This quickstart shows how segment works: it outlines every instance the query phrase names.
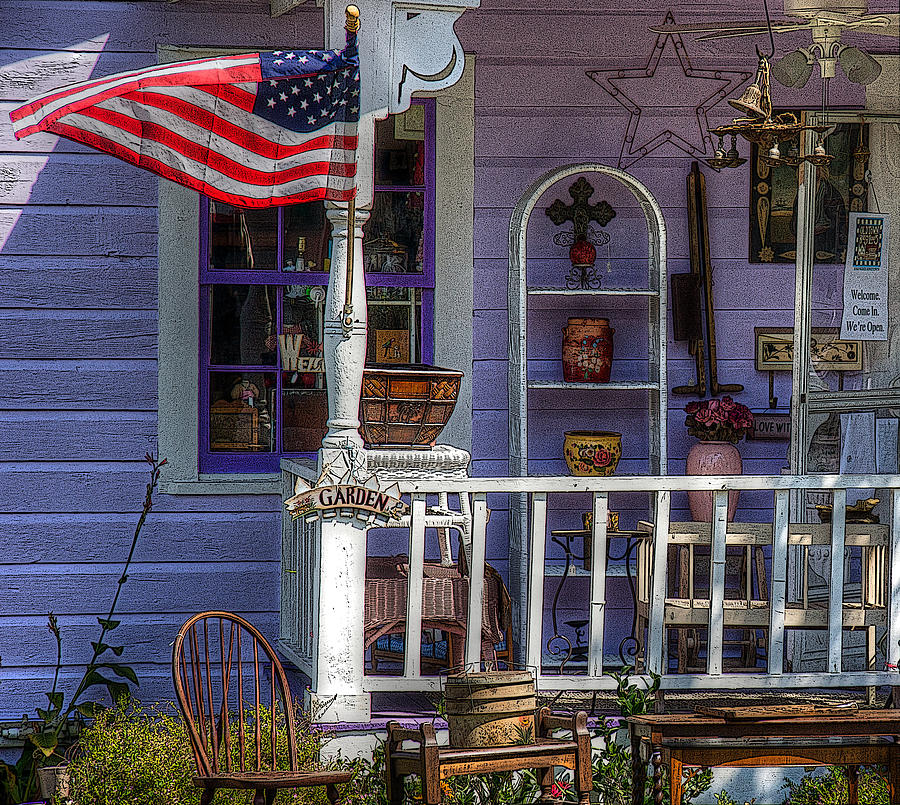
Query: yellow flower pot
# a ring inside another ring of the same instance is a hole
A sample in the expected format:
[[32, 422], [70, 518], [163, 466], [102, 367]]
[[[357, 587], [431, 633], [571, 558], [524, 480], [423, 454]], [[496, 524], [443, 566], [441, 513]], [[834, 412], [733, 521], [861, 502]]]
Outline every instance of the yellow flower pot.
[[614, 473], [622, 453], [620, 433], [603, 431], [567, 431], [564, 437], [564, 457], [572, 475], [603, 477], [609, 476]]

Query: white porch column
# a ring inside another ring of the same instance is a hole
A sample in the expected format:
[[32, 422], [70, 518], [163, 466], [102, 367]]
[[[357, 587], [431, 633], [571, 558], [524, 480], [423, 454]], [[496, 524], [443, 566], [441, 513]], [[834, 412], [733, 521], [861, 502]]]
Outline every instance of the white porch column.
[[[357, 193], [353, 282], [352, 287], [353, 322], [346, 334], [342, 323], [345, 300], [348, 236], [347, 205], [329, 205], [326, 213], [333, 226], [331, 263], [325, 318], [324, 361], [329, 404], [328, 430], [319, 454], [319, 469], [330, 468], [333, 475], [342, 476], [348, 456], [342, 445], [363, 446], [358, 431], [358, 410], [366, 348], [366, 299], [361, 227], [369, 217], [373, 200], [374, 120], [407, 110], [413, 90], [436, 91], [455, 83], [463, 73], [465, 58], [452, 26], [467, 7], [477, 7], [479, 0], [454, 0], [458, 5], [446, 6], [442, 0], [416, 0], [402, 4], [394, 0], [355, 0], [360, 9], [361, 28], [358, 37], [362, 97], [357, 156]], [[318, 605], [316, 676], [312, 683], [309, 700], [314, 720], [321, 722], [364, 722], [370, 720], [370, 696], [364, 692], [364, 621], [366, 530], [350, 520], [338, 518], [322, 521]], [[326, 47], [343, 47], [346, 0], [324, 0]]]
[[[338, 478], [348, 469], [346, 444], [361, 449], [358, 410], [366, 348], [367, 310], [362, 248], [363, 226], [370, 216], [373, 199], [374, 116], [366, 115], [360, 120], [357, 159], [358, 188], [354, 232], [349, 233], [348, 204], [326, 203], [326, 215], [332, 226], [332, 253], [325, 312], [324, 352], [326, 381], [328, 392], [328, 430], [319, 453], [319, 472], [329, 468]], [[363, 692], [364, 662], [363, 652], [366, 543], [366, 529], [356, 521], [338, 518], [321, 522], [321, 537], [317, 636], [318, 646], [317, 672], [308, 700], [315, 722], [367, 722], [370, 717], [370, 696]], [[349, 237], [353, 238], [352, 325], [346, 332], [343, 326]]]

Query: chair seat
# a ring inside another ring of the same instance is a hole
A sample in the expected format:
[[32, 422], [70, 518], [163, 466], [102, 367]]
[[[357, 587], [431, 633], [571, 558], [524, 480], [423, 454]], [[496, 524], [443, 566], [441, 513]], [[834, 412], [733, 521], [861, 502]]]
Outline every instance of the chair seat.
[[341, 784], [349, 782], [353, 774], [348, 771], [327, 770], [317, 771], [276, 771], [231, 772], [217, 775], [193, 777], [194, 786], [239, 789], [308, 787], [332, 784]]

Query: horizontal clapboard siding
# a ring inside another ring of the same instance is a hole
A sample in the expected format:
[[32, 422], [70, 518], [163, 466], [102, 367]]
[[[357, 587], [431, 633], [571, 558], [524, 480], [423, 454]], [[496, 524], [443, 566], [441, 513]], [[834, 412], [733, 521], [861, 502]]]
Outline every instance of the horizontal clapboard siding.
[[[45, 704], [42, 694], [52, 678], [55, 646], [45, 626], [49, 610], [58, 615], [64, 638], [64, 679], [73, 679], [97, 635], [96, 617], [106, 612], [130, 546], [149, 476], [142, 455], [157, 452], [157, 243], [159, 234], [157, 178], [132, 166], [56, 136], [39, 134], [19, 141], [13, 137], [8, 113], [23, 101], [66, 84], [155, 64], [159, 45], [262, 49], [322, 43], [322, 11], [313, 4], [273, 21], [267, 0], [223, 6], [203, 0], [180, 4], [86, 0], [27, 0], [4, 4], [0, 29], [0, 435], [0, 721]], [[220, 607], [245, 614], [273, 638], [277, 633], [279, 597], [280, 501], [276, 495], [169, 496], [157, 494], [120, 599], [122, 623], [112, 640], [128, 646], [122, 660], [134, 666], [142, 680], [138, 693], [144, 700], [171, 699], [170, 643], [188, 614]]]

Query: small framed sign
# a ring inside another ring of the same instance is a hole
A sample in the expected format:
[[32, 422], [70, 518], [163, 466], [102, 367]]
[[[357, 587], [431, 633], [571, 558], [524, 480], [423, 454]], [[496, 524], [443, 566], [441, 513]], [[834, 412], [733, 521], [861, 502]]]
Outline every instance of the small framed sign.
[[[862, 367], [862, 356], [861, 341], [839, 339], [839, 328], [812, 328], [811, 337], [811, 355], [813, 367], [819, 371], [860, 371]], [[761, 371], [791, 371], [793, 361], [793, 328], [761, 327], [755, 329], [755, 348], [756, 368]]]
[[748, 434], [751, 439], [758, 440], [790, 440], [791, 434], [791, 416], [789, 412], [753, 412], [753, 418], [754, 422], [752, 431]]
[[382, 330], [375, 330], [376, 362], [381, 363], [393, 363], [404, 364], [410, 362], [410, 344], [409, 331], [405, 329], [398, 329]]

